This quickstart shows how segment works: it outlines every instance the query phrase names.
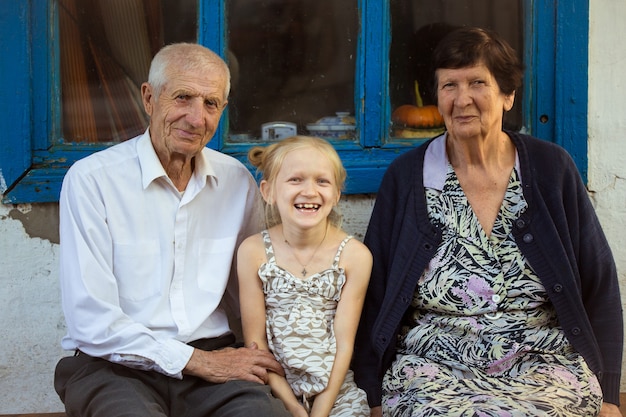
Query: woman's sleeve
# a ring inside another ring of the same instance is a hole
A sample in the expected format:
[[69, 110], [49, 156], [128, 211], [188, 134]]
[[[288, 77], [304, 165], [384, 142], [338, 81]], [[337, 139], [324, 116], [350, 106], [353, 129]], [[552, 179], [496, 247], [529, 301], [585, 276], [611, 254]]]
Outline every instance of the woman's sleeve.
[[401, 200], [398, 194], [398, 180], [395, 165], [391, 164], [384, 176], [377, 194], [364, 242], [372, 252], [373, 260], [373, 267], [356, 338], [353, 368], [357, 384], [366, 391], [370, 407], [380, 406], [382, 389], [381, 388], [383, 372], [381, 362], [383, 353], [374, 351], [374, 325], [378, 316], [386, 292], [388, 264], [393, 245], [391, 236], [395, 219], [402, 214], [398, 212], [398, 204]]

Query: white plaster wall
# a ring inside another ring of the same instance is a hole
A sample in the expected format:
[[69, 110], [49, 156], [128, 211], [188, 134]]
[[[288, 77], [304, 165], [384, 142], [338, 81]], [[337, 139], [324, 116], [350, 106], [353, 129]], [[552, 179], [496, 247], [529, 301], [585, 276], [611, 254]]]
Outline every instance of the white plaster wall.
[[[58, 282], [58, 267], [59, 245], [42, 238], [30, 238], [21, 221], [8, 214], [13, 210], [18, 210], [26, 216], [32, 211], [32, 205], [17, 206], [0, 204], [0, 414], [10, 414], [63, 411], [63, 406], [53, 388], [53, 375], [56, 362], [63, 356], [71, 354], [60, 349], [59, 341], [65, 332], [65, 325], [60, 303], [60, 292]], [[362, 241], [373, 204], [373, 196], [352, 196], [341, 199], [340, 208], [345, 218], [343, 227]], [[58, 229], [58, 221], [51, 220], [50, 227]]]
[[27, 235], [21, 222], [8, 217], [9, 210], [17, 208], [27, 215], [32, 206], [24, 205], [19, 207], [0, 205], [0, 390], [0, 414], [53, 411], [63, 410], [62, 405], [53, 389], [53, 371], [56, 363], [63, 353], [59, 345], [59, 341], [64, 332], [64, 319], [61, 311], [58, 281], [58, 245], [39, 238], [31, 238]]
[[[626, 26], [622, 23], [626, 15], [626, 2], [610, 0], [590, 0], [589, 90], [588, 113], [588, 129], [589, 139], [588, 150], [589, 164], [588, 185], [595, 203], [596, 210], [615, 256], [619, 275], [623, 306], [626, 306], [626, 235], [626, 154], [626, 81], [624, 77], [624, 68], [626, 64]], [[622, 392], [626, 392], [626, 361], [622, 367]]]
[[[64, 332], [64, 322], [60, 306], [58, 283], [58, 246], [45, 239], [30, 238], [20, 221], [7, 216], [10, 211], [17, 208], [26, 213], [32, 208], [28, 205], [16, 207], [0, 205], [0, 414], [62, 411], [62, 405], [54, 392], [52, 384], [54, 365], [63, 354], [58, 343]], [[589, 186], [598, 212], [617, 260], [623, 299], [626, 305], [626, 252], [622, 249], [626, 241], [626, 149], [626, 87], [622, 70], [626, 64], [626, 28], [621, 22], [626, 16], [626, 2], [611, 0], [590, 0], [589, 139]], [[351, 196], [342, 198], [341, 206], [344, 214], [344, 228], [362, 240], [373, 203], [373, 196]], [[622, 391], [626, 391], [626, 379], [623, 378]]]

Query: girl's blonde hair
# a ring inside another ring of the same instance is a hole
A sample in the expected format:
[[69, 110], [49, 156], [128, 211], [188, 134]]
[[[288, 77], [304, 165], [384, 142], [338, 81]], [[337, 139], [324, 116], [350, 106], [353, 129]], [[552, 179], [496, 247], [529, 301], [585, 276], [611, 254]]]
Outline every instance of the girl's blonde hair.
[[[251, 164], [257, 168], [257, 173], [261, 173], [261, 180], [265, 180], [268, 183], [270, 191], [270, 201], [274, 201], [273, 195], [275, 182], [280, 169], [287, 154], [292, 151], [307, 148], [313, 148], [318, 150], [324, 154], [328, 159], [333, 167], [334, 178], [338, 193], [343, 191], [347, 175], [346, 171], [338, 154], [333, 146], [327, 141], [321, 138], [308, 136], [297, 135], [282, 140], [265, 147], [257, 146], [251, 148], [248, 153], [248, 159]], [[274, 205], [265, 201], [265, 208], [266, 226], [269, 228], [282, 222], [280, 215]], [[341, 227], [342, 217], [336, 205], [329, 215], [329, 221], [337, 227]]]

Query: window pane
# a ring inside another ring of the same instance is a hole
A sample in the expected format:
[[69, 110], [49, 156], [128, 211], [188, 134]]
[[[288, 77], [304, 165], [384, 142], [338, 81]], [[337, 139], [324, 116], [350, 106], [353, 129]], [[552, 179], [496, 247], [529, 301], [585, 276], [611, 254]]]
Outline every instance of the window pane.
[[58, 0], [63, 127], [63, 137], [66, 142], [116, 142], [130, 138], [144, 131], [148, 122], [140, 98], [140, 84], [147, 80], [149, 66], [152, 56], [165, 44], [181, 41], [195, 42], [197, 38], [197, 11], [196, 0], [161, 1], [149, 0]]
[[232, 89], [228, 107], [230, 141], [250, 141], [278, 139], [291, 133], [294, 127], [298, 133], [340, 139], [354, 139], [354, 92], [355, 64], [358, 33], [357, 0], [269, 0], [265, 1], [243, 0], [227, 0], [229, 62], [233, 78]]
[[[507, 40], [523, 60], [523, 13], [521, 0], [391, 0], [392, 40], [390, 52], [390, 98], [392, 111], [403, 104], [417, 104], [416, 83], [424, 105], [433, 104], [433, 70], [430, 65], [430, 57], [438, 41], [453, 28], [459, 26], [478, 26], [494, 30]], [[392, 125], [391, 135], [397, 138], [416, 137], [431, 137], [441, 132], [444, 128], [406, 128]], [[507, 129], [519, 130], [522, 126], [522, 91], [516, 91], [516, 95], [514, 108], [506, 114], [504, 122]]]

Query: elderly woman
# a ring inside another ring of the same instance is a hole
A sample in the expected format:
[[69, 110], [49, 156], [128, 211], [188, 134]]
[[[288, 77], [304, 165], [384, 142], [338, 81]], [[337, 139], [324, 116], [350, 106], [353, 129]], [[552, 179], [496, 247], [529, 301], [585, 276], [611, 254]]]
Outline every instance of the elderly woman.
[[357, 339], [353, 366], [358, 383], [367, 393], [373, 416], [621, 416], [618, 407], [623, 334], [621, 305], [615, 263], [576, 166], [566, 152], [552, 143], [503, 129], [503, 114], [512, 108], [516, 90], [521, 84], [523, 69], [513, 49], [495, 33], [475, 28], [460, 28], [443, 39], [434, 53], [435, 87], [439, 109], [448, 132], [399, 157], [390, 165], [381, 185], [365, 239], [374, 257], [374, 266]]

